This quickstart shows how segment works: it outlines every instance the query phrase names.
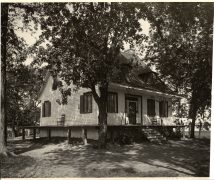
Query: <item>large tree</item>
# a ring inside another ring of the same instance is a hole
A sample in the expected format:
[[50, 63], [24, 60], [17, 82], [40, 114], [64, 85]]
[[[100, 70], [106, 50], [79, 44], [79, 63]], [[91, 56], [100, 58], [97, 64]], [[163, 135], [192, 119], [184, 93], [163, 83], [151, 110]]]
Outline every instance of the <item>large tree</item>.
[[[68, 86], [72, 83], [78, 88], [80, 87], [89, 88], [93, 95], [94, 99], [98, 106], [99, 112], [98, 118], [99, 126], [99, 147], [105, 147], [107, 130], [107, 98], [109, 83], [115, 75], [119, 71], [120, 67], [119, 62], [117, 58], [121, 50], [124, 50], [124, 42], [130, 43], [130, 45], [141, 42], [145, 37], [140, 33], [141, 29], [139, 21], [139, 9], [131, 3], [91, 3], [50, 3], [44, 4], [43, 9], [44, 14], [41, 19], [41, 27], [43, 31], [43, 35], [40, 37], [47, 40], [47, 47], [40, 46], [38, 49], [39, 52], [36, 61], [46, 62], [54, 75], [56, 75], [65, 82]], [[62, 91], [65, 96], [69, 94], [70, 89], [65, 89]]]
[[213, 3], [150, 3], [143, 9], [147, 14], [148, 19], [151, 23], [150, 40], [148, 47], [147, 60], [156, 65], [158, 71], [167, 82], [171, 85], [172, 89], [180, 94], [184, 94], [188, 97], [190, 105], [189, 116], [192, 120], [191, 137], [194, 138], [194, 130], [196, 117], [199, 110], [209, 108], [211, 101], [211, 87], [212, 65], [212, 55], [213, 11]]
[[[20, 93], [16, 93], [22, 88], [21, 92], [24, 90], [23, 87], [24, 83], [27, 83], [22, 81], [27, 78], [26, 73], [24, 75], [24, 71], [26, 68], [23, 64], [27, 57], [26, 50], [26, 44], [23, 39], [19, 38], [15, 32], [19, 29], [23, 30], [30, 29], [29, 22], [37, 23], [37, 19], [33, 16], [35, 9], [39, 4], [30, 4], [8, 3], [1, 3], [1, 23], [2, 21], [1, 28], [1, 54], [2, 52], [1, 61], [1, 110], [0, 133], [0, 154], [8, 155], [8, 152], [6, 146], [7, 134], [7, 130], [8, 118], [10, 121], [11, 117], [7, 113], [13, 109], [18, 110], [14, 106], [14, 102], [20, 98], [24, 98]], [[16, 106], [20, 104], [15, 103]], [[20, 27], [20, 23], [23, 25]]]
[[1, 18], [1, 58], [1, 113], [0, 132], [0, 154], [7, 154], [6, 144], [5, 137], [7, 135], [5, 126], [6, 124], [6, 84], [6, 53], [7, 35], [8, 31], [7, 27], [8, 23], [8, 4], [1, 4], [1, 11], [2, 9]]

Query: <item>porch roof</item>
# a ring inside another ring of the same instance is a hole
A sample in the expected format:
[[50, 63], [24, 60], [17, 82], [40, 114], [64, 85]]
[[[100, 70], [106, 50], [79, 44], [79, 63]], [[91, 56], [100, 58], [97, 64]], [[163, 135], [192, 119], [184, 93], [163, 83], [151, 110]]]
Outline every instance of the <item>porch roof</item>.
[[149, 89], [142, 87], [136, 87], [125, 84], [114, 83], [110, 83], [110, 87], [114, 87], [128, 90], [131, 89], [129, 90], [134, 90], [139, 92], [140, 93], [147, 93], [154, 94], [160, 96], [168, 96], [166, 97], [181, 99], [186, 97], [180, 96], [182, 95], [178, 95], [174, 93], [171, 93], [163, 92], [153, 89], [151, 89], [147, 88]]

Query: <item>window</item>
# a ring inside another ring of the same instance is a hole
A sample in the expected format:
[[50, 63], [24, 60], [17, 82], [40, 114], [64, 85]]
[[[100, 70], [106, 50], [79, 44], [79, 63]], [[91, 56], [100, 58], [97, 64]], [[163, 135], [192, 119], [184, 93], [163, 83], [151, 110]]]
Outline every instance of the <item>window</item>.
[[80, 96], [80, 113], [92, 113], [92, 94], [90, 93], [86, 93]]
[[117, 93], [108, 92], [108, 96], [107, 107], [107, 112], [110, 113], [117, 113], [118, 111], [118, 100]]
[[147, 99], [147, 115], [150, 116], [155, 116], [155, 100], [151, 99]]
[[159, 104], [159, 116], [162, 117], [168, 117], [168, 102], [166, 101], [160, 101]]
[[50, 117], [51, 115], [51, 102], [49, 101], [45, 101], [42, 105], [42, 117]]

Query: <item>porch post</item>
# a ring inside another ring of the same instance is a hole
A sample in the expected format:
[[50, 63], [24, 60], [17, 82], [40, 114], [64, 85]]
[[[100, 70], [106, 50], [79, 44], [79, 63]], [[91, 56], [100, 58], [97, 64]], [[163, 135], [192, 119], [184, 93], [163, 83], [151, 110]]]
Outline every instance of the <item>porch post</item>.
[[68, 131], [68, 144], [72, 143], [71, 142], [71, 128], [69, 126]]
[[87, 129], [86, 129], [82, 127], [82, 140], [85, 146], [86, 144], [87, 146]]
[[51, 140], [51, 128], [48, 128], [48, 140]]
[[36, 128], [33, 128], [33, 140], [37, 139], [36, 138]]
[[22, 128], [22, 140], [25, 140], [25, 128]]

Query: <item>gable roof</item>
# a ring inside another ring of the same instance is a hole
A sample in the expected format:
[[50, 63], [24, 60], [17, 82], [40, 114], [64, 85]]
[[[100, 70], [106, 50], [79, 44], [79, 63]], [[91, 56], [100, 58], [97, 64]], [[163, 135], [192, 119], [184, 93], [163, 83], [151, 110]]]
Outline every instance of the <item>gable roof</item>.
[[44, 81], [40, 89], [38, 94], [37, 99], [39, 99], [41, 95], [44, 90], [48, 80], [51, 75], [51, 74], [48, 70], [45, 76]]
[[[175, 93], [159, 78], [157, 73], [151, 70], [134, 52], [130, 50], [127, 51], [123, 52], [121, 52], [118, 57], [120, 63], [126, 65], [131, 65], [135, 64], [136, 66], [133, 67], [131, 71], [125, 72], [121, 74], [119, 78], [117, 77], [111, 82], [127, 86], [132, 87], [149, 90], [178, 96], [182, 97], [181, 96]], [[40, 90], [38, 95], [38, 99], [40, 97], [51, 74], [49, 71], [48, 71], [45, 77], [45, 79], [43, 85]]]

